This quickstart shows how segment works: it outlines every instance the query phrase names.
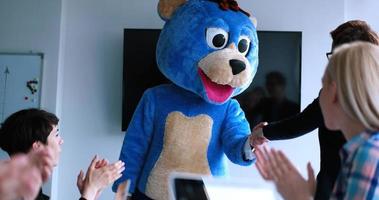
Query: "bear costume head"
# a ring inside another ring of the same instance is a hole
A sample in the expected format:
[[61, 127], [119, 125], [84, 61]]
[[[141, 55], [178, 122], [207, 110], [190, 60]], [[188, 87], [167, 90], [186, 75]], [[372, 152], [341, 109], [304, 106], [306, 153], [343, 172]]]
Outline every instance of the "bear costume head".
[[158, 11], [161, 18], [166, 21], [158, 41], [156, 54], [158, 67], [163, 74], [176, 85], [192, 92], [198, 95], [208, 102], [214, 104], [222, 104], [226, 102], [231, 98], [243, 92], [250, 84], [257, 70], [258, 60], [258, 42], [255, 19], [239, 7], [236, 1], [230, 0], [160, 0], [158, 7]]

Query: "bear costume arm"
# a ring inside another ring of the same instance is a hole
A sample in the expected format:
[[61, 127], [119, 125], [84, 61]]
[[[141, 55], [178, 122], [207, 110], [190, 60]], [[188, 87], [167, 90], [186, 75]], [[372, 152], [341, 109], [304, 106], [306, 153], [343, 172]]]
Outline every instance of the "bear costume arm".
[[119, 184], [129, 179], [131, 180], [131, 183], [129, 192], [133, 193], [135, 189], [138, 179], [144, 166], [146, 156], [149, 148], [153, 133], [154, 117], [155, 108], [154, 103], [154, 96], [151, 90], [147, 90], [143, 95], [134, 113], [125, 135], [124, 141], [122, 147], [119, 160], [125, 161], [125, 169], [123, 173], [122, 172], [122, 177], [114, 182], [112, 189], [115, 193]]
[[234, 99], [232, 99], [229, 104], [224, 122], [222, 133], [222, 142], [224, 151], [227, 156], [233, 163], [244, 166], [252, 164], [256, 159], [250, 160], [245, 160], [245, 145], [247, 141], [250, 134], [250, 127], [248, 122], [245, 117], [244, 113], [240, 107], [239, 103]]

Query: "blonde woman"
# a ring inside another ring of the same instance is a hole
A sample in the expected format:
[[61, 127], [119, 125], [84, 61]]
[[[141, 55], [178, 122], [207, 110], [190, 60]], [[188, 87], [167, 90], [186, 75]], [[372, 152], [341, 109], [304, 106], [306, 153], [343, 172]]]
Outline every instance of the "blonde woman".
[[[379, 46], [364, 42], [355, 42], [353, 43], [344, 45], [334, 51], [326, 70], [322, 79], [323, 88], [320, 95], [320, 104], [325, 123], [327, 128], [333, 130], [341, 130], [347, 142], [341, 150], [340, 154], [342, 163], [340, 172], [334, 187], [331, 199], [379, 199], [379, 107]], [[273, 149], [259, 148], [257, 151], [257, 167], [262, 176], [267, 179], [273, 180], [278, 190], [284, 198], [293, 200], [300, 199], [312, 199], [315, 185], [315, 181], [312, 168], [308, 164], [308, 180], [304, 179], [297, 170], [282, 152]]]

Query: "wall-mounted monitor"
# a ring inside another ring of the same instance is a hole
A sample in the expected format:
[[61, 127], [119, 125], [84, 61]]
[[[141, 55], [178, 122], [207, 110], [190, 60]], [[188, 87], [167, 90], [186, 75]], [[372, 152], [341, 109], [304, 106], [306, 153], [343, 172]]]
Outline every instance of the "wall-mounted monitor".
[[[239, 101], [252, 128], [257, 123], [261, 121], [276, 121], [300, 112], [301, 82], [301, 46], [302, 36], [301, 32], [275, 31], [258, 31], [259, 45], [259, 61], [258, 70], [251, 85], [247, 90], [235, 98]], [[164, 83], [171, 82], [165, 78], [156, 65], [155, 50], [160, 31], [159, 29], [124, 29], [123, 85], [122, 130], [125, 131], [131, 119], [135, 109], [144, 91], [148, 88]]]

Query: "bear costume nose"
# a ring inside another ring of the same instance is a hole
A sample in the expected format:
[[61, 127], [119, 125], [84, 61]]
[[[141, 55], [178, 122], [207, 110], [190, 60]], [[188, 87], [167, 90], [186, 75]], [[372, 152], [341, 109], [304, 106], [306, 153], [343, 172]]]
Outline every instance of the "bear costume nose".
[[229, 61], [230, 67], [231, 65], [233, 75], [237, 75], [238, 74], [244, 70], [245, 70], [246, 66], [244, 62], [240, 60], [236, 59], [232, 59]]

